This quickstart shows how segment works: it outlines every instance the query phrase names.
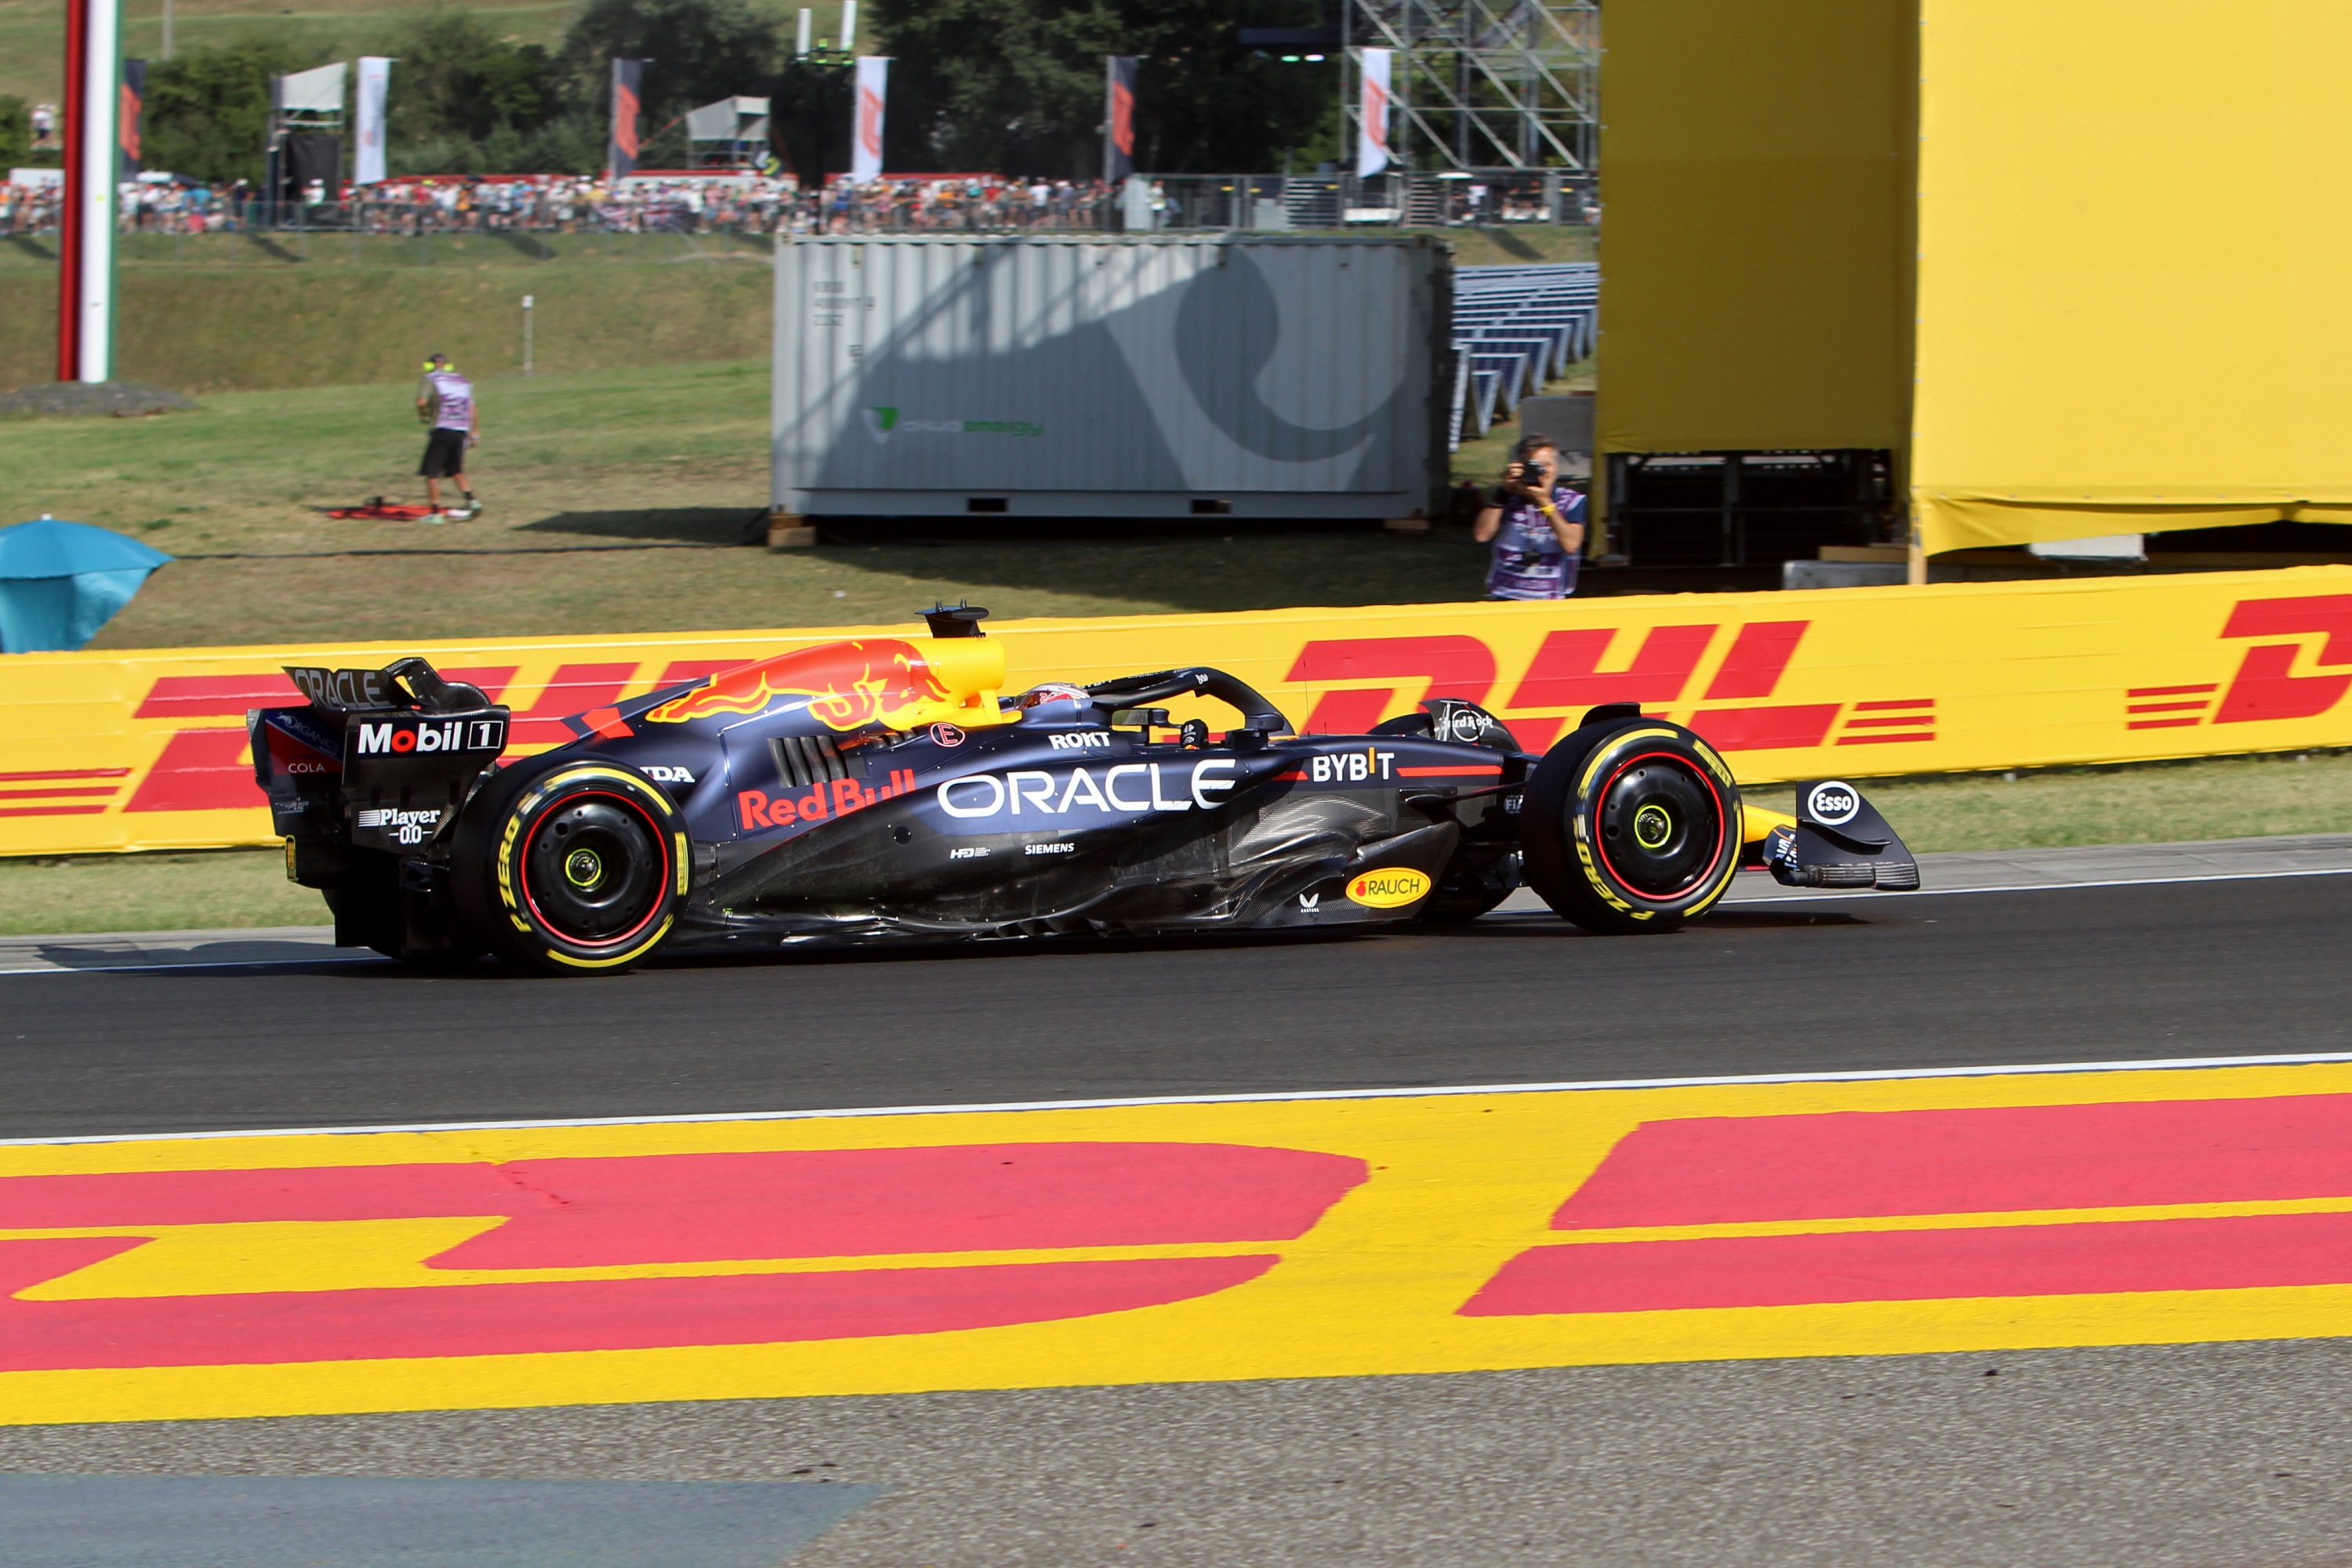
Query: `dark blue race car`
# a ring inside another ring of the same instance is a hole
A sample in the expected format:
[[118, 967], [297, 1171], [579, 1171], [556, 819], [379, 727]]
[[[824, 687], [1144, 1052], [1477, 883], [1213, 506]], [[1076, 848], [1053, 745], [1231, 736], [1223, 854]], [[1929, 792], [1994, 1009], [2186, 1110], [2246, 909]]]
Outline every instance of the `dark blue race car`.
[[[1916, 888], [1913, 858], [1856, 789], [1834, 780], [1801, 785], [1796, 818], [1745, 808], [1728, 766], [1699, 736], [1624, 702], [1600, 706], [1542, 756], [1522, 751], [1499, 720], [1470, 702], [1437, 699], [1363, 735], [1298, 735], [1271, 701], [1222, 670], [1189, 668], [1003, 695], [1004, 652], [980, 630], [984, 609], [929, 611], [928, 637], [863, 637], [794, 650], [570, 720], [571, 742], [503, 765], [509, 710], [413, 658], [379, 670], [289, 669], [309, 703], [250, 713], [255, 764], [297, 881], [323, 890], [342, 942], [425, 963], [497, 957], [522, 968], [562, 974], [622, 970], [662, 952], [763, 952], [818, 943], [1292, 930], [1476, 919], [1524, 884], [1580, 927], [1613, 934], [1674, 931], [1723, 897], [1744, 857], [1788, 882], [1827, 887]], [[1230, 718], [1173, 721], [1163, 703], [1199, 699]]]

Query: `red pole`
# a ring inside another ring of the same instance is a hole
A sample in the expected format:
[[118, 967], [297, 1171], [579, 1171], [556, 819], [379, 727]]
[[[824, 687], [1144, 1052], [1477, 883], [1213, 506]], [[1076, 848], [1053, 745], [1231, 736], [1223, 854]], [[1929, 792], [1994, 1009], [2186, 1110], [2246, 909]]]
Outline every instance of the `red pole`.
[[63, 110], [65, 132], [63, 200], [60, 211], [58, 357], [58, 380], [69, 382], [80, 379], [79, 340], [83, 217], [86, 207], [82, 149], [85, 137], [86, 97], [89, 35], [88, 0], [67, 0], [66, 79]]

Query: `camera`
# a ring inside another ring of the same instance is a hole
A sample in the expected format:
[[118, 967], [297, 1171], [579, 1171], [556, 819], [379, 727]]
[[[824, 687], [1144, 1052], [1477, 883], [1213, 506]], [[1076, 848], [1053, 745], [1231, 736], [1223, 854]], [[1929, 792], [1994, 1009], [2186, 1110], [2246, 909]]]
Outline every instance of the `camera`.
[[1541, 491], [1546, 490], [1549, 475], [1548, 469], [1539, 462], [1528, 461], [1522, 466], [1518, 482], [1527, 488]]

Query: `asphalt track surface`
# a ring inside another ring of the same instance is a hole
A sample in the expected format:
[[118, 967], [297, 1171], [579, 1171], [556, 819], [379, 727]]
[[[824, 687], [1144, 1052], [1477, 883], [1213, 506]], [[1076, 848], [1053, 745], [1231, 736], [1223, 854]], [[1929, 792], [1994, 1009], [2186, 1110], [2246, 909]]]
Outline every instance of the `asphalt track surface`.
[[[1670, 940], [1599, 941], [1542, 917], [1507, 917], [1465, 932], [1338, 942], [886, 957], [663, 969], [607, 984], [414, 978], [376, 964], [8, 977], [0, 1134], [13, 1137], [1844, 1071], [2345, 1051], [2344, 973], [2352, 877], [1829, 901], [1734, 910]], [[0, 1470], [853, 1481], [890, 1489], [790, 1560], [798, 1568], [1279, 1564], [1467, 1568], [1494, 1564], [2207, 1565], [2352, 1563], [2352, 1340], [1578, 1368], [1444, 1375], [0, 1429]]]
[[1, 976], [0, 1138], [658, 1115], [1921, 1068], [2336, 1051], [2347, 1045], [2342, 966], [2352, 925], [2352, 876], [2309, 877], [1931, 897], [1877, 896], [1734, 907], [1672, 937], [1595, 939], [1546, 914], [1496, 915], [1465, 930], [1331, 940], [885, 953], [673, 966], [586, 980], [417, 976], [386, 963]]

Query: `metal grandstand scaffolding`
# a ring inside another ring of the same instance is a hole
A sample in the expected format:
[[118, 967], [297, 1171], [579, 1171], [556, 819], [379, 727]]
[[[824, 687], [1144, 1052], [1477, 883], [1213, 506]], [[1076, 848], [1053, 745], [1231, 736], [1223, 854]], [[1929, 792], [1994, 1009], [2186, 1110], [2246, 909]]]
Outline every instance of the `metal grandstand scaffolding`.
[[1400, 170], [1481, 172], [1558, 170], [1580, 184], [1592, 168], [1597, 137], [1601, 6], [1597, 0], [1341, 0], [1342, 99], [1349, 146], [1358, 130], [1362, 48], [1391, 49], [1391, 155]]

